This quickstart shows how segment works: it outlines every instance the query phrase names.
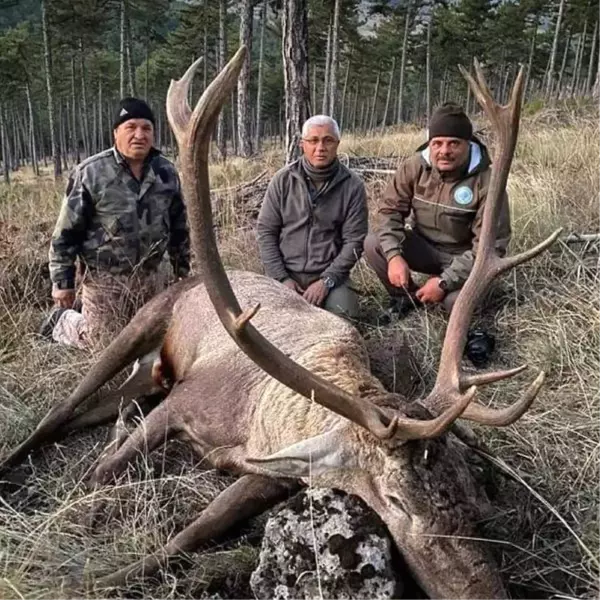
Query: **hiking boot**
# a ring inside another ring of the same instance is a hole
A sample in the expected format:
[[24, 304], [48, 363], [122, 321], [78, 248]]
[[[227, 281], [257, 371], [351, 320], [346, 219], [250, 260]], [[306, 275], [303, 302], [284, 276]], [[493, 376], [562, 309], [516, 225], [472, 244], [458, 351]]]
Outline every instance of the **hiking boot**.
[[49, 340], [52, 340], [52, 335], [54, 328], [58, 322], [60, 318], [64, 313], [68, 309], [59, 307], [53, 309], [50, 313], [44, 320], [41, 325], [39, 329], [39, 334], [43, 337]]
[[422, 303], [415, 297], [406, 294], [401, 296], [394, 296], [390, 297], [388, 308], [389, 311], [396, 314], [400, 317], [403, 317], [413, 309], [421, 307]]
[[495, 340], [494, 336], [480, 329], [475, 329], [467, 333], [467, 340], [465, 348], [465, 355], [475, 367], [483, 367], [488, 363], [495, 347]]

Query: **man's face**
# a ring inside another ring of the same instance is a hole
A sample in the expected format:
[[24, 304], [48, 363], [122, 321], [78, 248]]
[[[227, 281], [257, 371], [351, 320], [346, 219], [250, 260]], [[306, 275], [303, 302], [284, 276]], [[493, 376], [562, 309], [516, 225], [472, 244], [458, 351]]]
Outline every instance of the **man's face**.
[[151, 121], [144, 119], [129, 119], [117, 127], [114, 131], [115, 144], [117, 149], [126, 159], [130, 159], [136, 161], [143, 161], [148, 155], [153, 145], [154, 129]]
[[433, 138], [429, 141], [430, 157], [432, 164], [441, 172], [450, 172], [460, 168], [466, 164], [469, 154], [469, 142], [460, 138], [448, 137], [440, 137]]
[[309, 128], [307, 133], [301, 142], [301, 147], [305, 156], [311, 165], [317, 168], [325, 167], [332, 163], [336, 157], [339, 144], [339, 140], [333, 130], [329, 125], [317, 125]]

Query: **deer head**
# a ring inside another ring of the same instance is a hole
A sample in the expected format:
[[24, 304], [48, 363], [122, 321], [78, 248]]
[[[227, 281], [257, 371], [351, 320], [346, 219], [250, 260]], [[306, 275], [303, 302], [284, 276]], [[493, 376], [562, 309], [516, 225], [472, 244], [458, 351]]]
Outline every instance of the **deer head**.
[[464, 446], [446, 433], [458, 417], [497, 427], [514, 423], [530, 407], [544, 380], [541, 372], [517, 402], [503, 410], [493, 410], [474, 402], [478, 387], [520, 373], [525, 367], [473, 376], [461, 374], [460, 365], [468, 326], [474, 308], [495, 276], [533, 257], [553, 243], [559, 231], [534, 248], [516, 257], [500, 258], [494, 252], [495, 224], [516, 143], [523, 86], [523, 69], [518, 73], [508, 105], [499, 106], [493, 101], [480, 68], [476, 62], [476, 80], [463, 71], [473, 91], [491, 121], [497, 137], [496, 160], [487, 198], [483, 226], [474, 268], [455, 305], [447, 329], [437, 380], [429, 396], [408, 406], [402, 397], [382, 393], [377, 385], [366, 386], [364, 394], [353, 395], [299, 365], [263, 337], [250, 322], [261, 306], [241, 310], [219, 257], [212, 223], [208, 170], [208, 145], [216, 116], [236, 81], [247, 51], [242, 47], [206, 90], [193, 112], [188, 105], [188, 90], [196, 64], [177, 82], [172, 82], [167, 97], [167, 113], [179, 145], [182, 182], [187, 202], [193, 244], [209, 295], [221, 322], [238, 345], [261, 369], [301, 395], [344, 417], [337, 428], [297, 443], [270, 456], [246, 459], [247, 470], [282, 477], [306, 478], [316, 484], [334, 487], [359, 495], [379, 513], [423, 588], [434, 597], [506, 597], [502, 581], [484, 546], [474, 536], [474, 524], [480, 514], [479, 493], [466, 464]]

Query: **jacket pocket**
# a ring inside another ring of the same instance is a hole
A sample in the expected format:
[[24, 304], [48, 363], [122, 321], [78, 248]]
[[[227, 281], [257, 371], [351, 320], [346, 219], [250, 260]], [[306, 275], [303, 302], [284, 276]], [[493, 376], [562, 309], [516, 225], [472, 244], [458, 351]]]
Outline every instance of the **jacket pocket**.
[[444, 206], [439, 207], [438, 225], [442, 233], [446, 235], [449, 243], [462, 246], [470, 244], [472, 237], [472, 224], [476, 214], [476, 210], [455, 209]]

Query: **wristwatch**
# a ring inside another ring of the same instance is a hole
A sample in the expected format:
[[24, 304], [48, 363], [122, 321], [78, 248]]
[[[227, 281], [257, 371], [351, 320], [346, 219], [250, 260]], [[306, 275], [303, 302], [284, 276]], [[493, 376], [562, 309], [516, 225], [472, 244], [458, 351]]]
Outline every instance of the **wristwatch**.
[[446, 293], [447, 291], [448, 285], [447, 281], [441, 278], [440, 279], [438, 285], [441, 290]]
[[333, 289], [336, 286], [335, 281], [332, 277], [328, 276], [324, 277], [322, 280], [326, 288], [329, 290]]

